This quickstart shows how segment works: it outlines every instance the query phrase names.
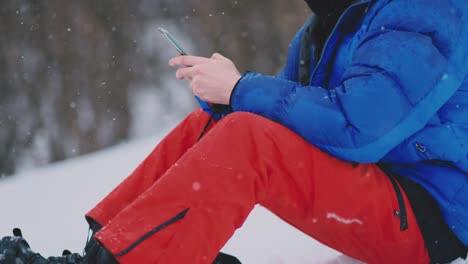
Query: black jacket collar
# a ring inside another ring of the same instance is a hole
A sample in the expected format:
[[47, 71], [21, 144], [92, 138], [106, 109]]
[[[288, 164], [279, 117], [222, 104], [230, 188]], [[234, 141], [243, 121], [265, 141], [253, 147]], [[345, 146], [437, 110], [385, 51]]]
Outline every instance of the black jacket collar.
[[337, 16], [341, 15], [348, 6], [353, 3], [357, 1], [355, 0], [305, 0], [308, 5], [312, 11], [313, 12], [318, 16], [322, 18], [324, 18], [332, 16]]

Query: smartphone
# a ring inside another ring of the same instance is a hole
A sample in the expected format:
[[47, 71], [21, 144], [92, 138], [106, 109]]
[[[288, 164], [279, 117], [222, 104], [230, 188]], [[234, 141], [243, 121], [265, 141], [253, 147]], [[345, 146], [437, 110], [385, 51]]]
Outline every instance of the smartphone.
[[175, 37], [166, 30], [163, 28], [159, 27], [158, 30], [176, 49], [181, 55], [188, 55], [188, 53], [184, 50], [180, 44], [175, 38]]

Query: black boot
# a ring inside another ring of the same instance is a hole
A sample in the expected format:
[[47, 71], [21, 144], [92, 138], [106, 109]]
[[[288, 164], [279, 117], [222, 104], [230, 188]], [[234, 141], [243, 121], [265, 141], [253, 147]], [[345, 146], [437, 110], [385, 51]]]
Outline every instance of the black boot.
[[[236, 257], [220, 252], [217, 256], [215, 260], [214, 259], [213, 264], [242, 264]], [[87, 217], [87, 220], [93, 235], [99, 231], [102, 227], [101, 225], [92, 219]], [[87, 252], [89, 251], [94, 252], [95, 249], [93, 249], [97, 243], [97, 242], [92, 236], [85, 249], [86, 253]], [[106, 250], [107, 251], [98, 252], [98, 254], [91, 254], [89, 255], [94, 256], [105, 259], [109, 258], [111, 255], [112, 259], [114, 257]], [[99, 260], [96, 262], [88, 262], [91, 263], [108, 263], [106, 262], [99, 262]], [[85, 257], [89, 254], [86, 254], [85, 256]]]
[[63, 255], [58, 257], [50, 257], [46, 259], [38, 253], [33, 252], [29, 245], [22, 236], [20, 229], [15, 228], [13, 232], [15, 236], [11, 237], [4, 237], [0, 242], [0, 264], [80, 264], [118, 264], [118, 263], [109, 251], [97, 243], [97, 241], [93, 238], [89, 240], [86, 246], [84, 257], [76, 253], [72, 254], [68, 250], [64, 250]]
[[220, 252], [217, 256], [213, 263], [214, 264], [241, 264], [241, 263], [236, 257], [226, 254], [222, 252]]
[[90, 227], [91, 235], [88, 239], [84, 251], [83, 256], [76, 253], [72, 254], [69, 250], [64, 250], [63, 256], [59, 257], [49, 257], [48, 260], [50, 264], [118, 264], [117, 260], [114, 257], [108, 250], [97, 242], [94, 238], [94, 234], [98, 232], [102, 227], [101, 225], [91, 219], [87, 219]]
[[[101, 246], [92, 238], [87, 244], [84, 256], [79, 255], [81, 254], [76, 253], [70, 254], [72, 253], [65, 249], [63, 255], [59, 257], [49, 257], [47, 260], [47, 264], [118, 264], [118, 263], [113, 256], [108, 250]], [[36, 264], [42, 264], [41, 262]]]
[[69, 251], [65, 249], [61, 257], [49, 257], [47, 260], [47, 264], [83, 264], [86, 262], [83, 262], [83, 258], [80, 254], [74, 253], [73, 254]]
[[118, 262], [109, 250], [108, 250], [97, 241], [94, 236], [103, 226], [92, 219], [87, 217], [86, 219], [88, 223], [91, 232], [91, 236], [89, 237], [85, 247], [84, 254], [84, 263], [87, 264], [118, 264]]
[[[79, 254], [64, 250], [62, 256], [58, 257], [50, 257], [46, 259], [39, 254], [32, 251], [29, 245], [22, 236], [20, 229], [16, 228], [13, 230], [14, 236], [12, 237], [4, 237], [0, 242], [0, 264], [16, 264], [20, 263], [29, 264], [118, 264], [118, 262], [109, 250], [108, 250], [97, 242], [94, 238], [94, 234], [100, 230], [102, 226], [94, 221], [88, 221], [93, 235], [88, 239], [83, 256]], [[220, 252], [212, 264], [241, 264], [241, 262], [236, 258], [230, 255]]]

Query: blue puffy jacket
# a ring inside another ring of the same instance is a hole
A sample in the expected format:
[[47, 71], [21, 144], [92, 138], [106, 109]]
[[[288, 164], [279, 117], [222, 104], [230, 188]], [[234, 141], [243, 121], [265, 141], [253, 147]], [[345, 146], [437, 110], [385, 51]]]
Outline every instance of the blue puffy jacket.
[[[280, 123], [294, 131], [312, 144], [331, 154], [344, 160], [365, 163], [384, 163], [397, 173], [410, 178], [424, 186], [439, 203], [447, 223], [464, 244], [468, 244], [468, 0], [368, 0], [354, 4], [345, 11], [326, 43], [319, 61], [312, 60], [310, 84], [305, 86], [298, 82], [299, 55], [302, 35], [307, 24], [301, 29], [291, 43], [287, 63], [282, 73], [277, 76], [269, 76], [253, 73], [246, 74], [239, 82], [231, 97], [231, 106], [234, 111], [245, 111], [255, 113]], [[356, 25], [352, 31], [347, 30], [352, 24]]]

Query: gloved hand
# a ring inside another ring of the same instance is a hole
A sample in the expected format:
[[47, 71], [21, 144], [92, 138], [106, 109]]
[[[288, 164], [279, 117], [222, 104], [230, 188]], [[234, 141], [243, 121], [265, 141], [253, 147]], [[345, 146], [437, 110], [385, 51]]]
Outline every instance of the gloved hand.
[[9, 236], [4, 237], [0, 242], [0, 264], [14, 264], [18, 263], [33, 264], [43, 264], [47, 263], [46, 259], [39, 254], [31, 250], [29, 245], [23, 237], [20, 229], [16, 228], [13, 231], [13, 237]]
[[15, 238], [8, 236], [3, 238], [0, 241], [0, 263], [4, 264], [11, 263], [15, 263], [16, 261], [16, 253], [18, 250], [18, 245]]

